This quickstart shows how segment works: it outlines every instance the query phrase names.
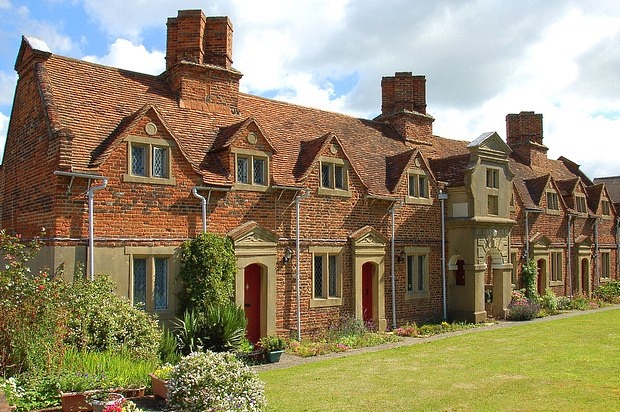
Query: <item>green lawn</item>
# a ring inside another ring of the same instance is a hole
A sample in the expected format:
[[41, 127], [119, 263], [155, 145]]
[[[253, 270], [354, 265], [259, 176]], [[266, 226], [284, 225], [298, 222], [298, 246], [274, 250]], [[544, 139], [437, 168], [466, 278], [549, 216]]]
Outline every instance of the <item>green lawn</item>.
[[401, 348], [317, 362], [291, 368], [261, 372], [260, 377], [265, 382], [270, 411], [481, 411], [615, 411], [620, 410], [620, 310], [616, 309], [538, 323], [528, 323], [510, 328], [482, 331]]

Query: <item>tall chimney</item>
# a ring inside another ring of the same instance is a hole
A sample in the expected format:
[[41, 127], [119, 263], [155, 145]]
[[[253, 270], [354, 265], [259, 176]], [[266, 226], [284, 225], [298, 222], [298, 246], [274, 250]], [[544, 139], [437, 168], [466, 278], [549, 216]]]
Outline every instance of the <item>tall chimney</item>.
[[232, 67], [232, 45], [233, 29], [230, 20], [226, 17], [206, 17], [201, 10], [180, 10], [176, 18], [169, 18], [167, 23], [168, 31], [166, 54], [166, 70], [173, 91], [177, 94], [180, 107], [203, 111], [226, 112], [237, 113], [240, 73]]
[[537, 114], [532, 111], [522, 111], [518, 114], [507, 114], [506, 119], [507, 143], [516, 155], [528, 165], [541, 165], [543, 160], [547, 158], [547, 154], [548, 148], [543, 145], [543, 118], [542, 114]]
[[382, 92], [382, 114], [387, 115], [404, 111], [414, 112], [426, 114], [426, 81], [425, 76], [421, 75], [412, 76], [412, 72], [396, 72], [395, 76], [383, 77], [381, 82]]

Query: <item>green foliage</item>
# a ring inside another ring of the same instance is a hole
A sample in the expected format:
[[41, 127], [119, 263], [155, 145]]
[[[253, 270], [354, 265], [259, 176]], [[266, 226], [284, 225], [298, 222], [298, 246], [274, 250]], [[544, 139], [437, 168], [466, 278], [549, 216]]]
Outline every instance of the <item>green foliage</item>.
[[513, 321], [525, 321], [534, 319], [538, 314], [540, 310], [540, 306], [526, 297], [524, 291], [512, 290], [511, 301], [508, 307], [508, 312], [507, 319]]
[[547, 310], [551, 314], [555, 314], [558, 310], [558, 299], [551, 289], [546, 289], [545, 293], [540, 299], [540, 303], [542, 308]]
[[602, 284], [596, 288], [593, 292], [593, 296], [606, 302], [613, 303], [615, 304], [620, 303], [620, 281], [616, 280], [617, 281], [612, 281]]
[[477, 327], [480, 325], [460, 322], [449, 323], [445, 321], [437, 324], [425, 324], [419, 327], [414, 323], [407, 323], [394, 330], [394, 333], [399, 336], [414, 337], [426, 337], [446, 333], [464, 330]]
[[180, 359], [180, 354], [178, 351], [178, 345], [177, 340], [174, 334], [168, 329], [163, 329], [160, 337], [158, 353], [160, 362], [164, 364], [176, 364]]
[[177, 337], [180, 352], [185, 355], [202, 350], [209, 350], [218, 352], [239, 350], [244, 340], [247, 322], [243, 309], [230, 302], [218, 305], [214, 304], [207, 306], [204, 313], [191, 310], [186, 311], [182, 320], [177, 318], [174, 323], [175, 327], [174, 332]]
[[162, 365], [155, 370], [152, 374], [158, 378], [165, 381], [169, 380], [171, 373], [174, 368], [175, 367], [171, 364], [167, 363]]
[[269, 335], [261, 338], [259, 342], [259, 346], [263, 349], [270, 352], [273, 351], [283, 351], [286, 347], [286, 343], [284, 339], [278, 336], [274, 335]]
[[97, 276], [96, 281], [78, 280], [71, 285], [67, 299], [70, 311], [68, 322], [69, 332], [66, 339], [70, 345], [81, 350], [96, 351], [128, 351], [136, 359], [152, 360], [157, 359], [160, 339], [160, 330], [154, 316], [132, 306], [128, 299], [117, 295], [113, 291], [114, 285], [108, 276]]
[[181, 269], [179, 275], [179, 279], [182, 285], [182, 291], [179, 297], [179, 314], [184, 313], [186, 309], [196, 309], [202, 312], [206, 311], [205, 304], [223, 304], [230, 301], [234, 295], [234, 280], [237, 269], [235, 256], [232, 242], [226, 237], [210, 233], [199, 234], [196, 238], [184, 242], [181, 248]]
[[0, 378], [0, 390], [4, 392], [8, 403], [15, 406], [17, 412], [22, 412], [36, 410], [55, 406], [60, 404], [60, 399], [58, 389], [58, 385], [54, 377], [46, 376], [39, 376], [31, 374], [26, 374], [6, 379]]
[[201, 353], [193, 353], [182, 359], [172, 372], [169, 381], [169, 392], [168, 403], [173, 409], [188, 412], [221, 411], [261, 411], [267, 404], [263, 385], [255, 371], [240, 361], [232, 353], [217, 353], [208, 351]]
[[536, 302], [538, 298], [537, 287], [537, 282], [538, 268], [535, 259], [529, 259], [522, 269], [522, 275], [524, 284], [525, 292], [525, 296], [531, 301]]

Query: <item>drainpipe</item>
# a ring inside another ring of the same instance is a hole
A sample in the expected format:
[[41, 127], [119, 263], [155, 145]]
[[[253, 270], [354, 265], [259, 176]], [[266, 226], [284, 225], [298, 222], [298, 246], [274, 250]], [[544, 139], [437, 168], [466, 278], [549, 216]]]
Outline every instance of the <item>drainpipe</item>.
[[617, 280], [620, 272], [620, 217], [616, 217], [616, 272]]
[[305, 189], [303, 193], [298, 194], [295, 198], [296, 214], [296, 236], [295, 240], [296, 244], [296, 300], [297, 322], [297, 337], [298, 341], [301, 341], [301, 314], [300, 291], [300, 201], [310, 196], [311, 193], [309, 189]]
[[88, 241], [89, 257], [89, 277], [91, 281], [94, 280], [94, 201], [93, 203], [94, 196], [94, 192], [105, 188], [108, 182], [108, 178], [102, 176], [90, 174], [74, 172], [54, 171], [54, 175], [70, 177], [69, 190], [70, 190], [74, 178], [83, 178], [89, 180], [89, 186], [90, 186], [90, 180], [102, 180], [101, 185], [90, 187], [87, 192], [88, 206], [88, 229], [89, 237]]
[[97, 186], [91, 186], [88, 191], [88, 197], [89, 219], [89, 258], [90, 262], [89, 269], [89, 276], [91, 281], [95, 280], [94, 279], [94, 209], [94, 192], [103, 189], [107, 186], [108, 180], [107, 178], [104, 178], [101, 184]]
[[395, 265], [394, 261], [395, 257], [395, 210], [403, 206], [403, 201], [395, 202], [390, 209], [391, 215], [391, 277], [392, 299], [392, 307], [393, 329], [396, 329], [397, 325], [396, 313], [395, 278]]
[[[231, 190], [230, 188], [218, 187], [210, 187], [196, 186], [192, 188], [192, 195], [197, 198], [201, 201], [202, 223], [202, 233], [206, 233], [207, 229], [207, 207], [210, 197], [212, 191], [218, 191], [227, 192]], [[207, 199], [198, 193], [199, 190], [204, 190], [208, 191]]]
[[599, 220], [600, 219], [596, 218], [594, 224], [595, 246], [594, 257], [595, 255], [596, 273], [595, 271], [596, 279], [596, 285], [597, 287], [600, 283], [600, 266], [599, 261], [600, 263], [599, 254]]
[[446, 267], [445, 244], [446, 233], [445, 226], [445, 217], [444, 213], [445, 207], [445, 201], [448, 197], [448, 194], [441, 191], [438, 196], [440, 201], [441, 209], [441, 241], [442, 255], [441, 259], [442, 269], [442, 292], [443, 314], [443, 319], [446, 320], [447, 318], [447, 296], [446, 273]]
[[574, 216], [568, 213], [567, 218], [567, 260], [569, 284], [570, 296], [572, 299], [573, 295], [572, 272], [571, 257], [571, 220]]
[[529, 253], [529, 213], [530, 213], [526, 208], [525, 213], [525, 246], [526, 260], [526, 264], [529, 259], [530, 254]]

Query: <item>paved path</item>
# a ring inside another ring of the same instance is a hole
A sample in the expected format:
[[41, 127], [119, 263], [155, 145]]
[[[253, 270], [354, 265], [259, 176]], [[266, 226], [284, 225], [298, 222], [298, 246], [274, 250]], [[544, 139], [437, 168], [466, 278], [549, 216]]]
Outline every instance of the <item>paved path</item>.
[[556, 315], [539, 318], [529, 321], [503, 321], [460, 331], [434, 335], [429, 337], [423, 338], [404, 337], [402, 341], [357, 349], [347, 351], [304, 358], [286, 353], [282, 354], [281, 360], [277, 363], [258, 365], [252, 367], [257, 371], [265, 371], [292, 367], [309, 363], [373, 352], [389, 349], [418, 344], [436, 340], [450, 338], [450, 337], [502, 328], [513, 327], [531, 323], [546, 322], [571, 317], [584, 315], [597, 312], [620, 309], [620, 305], [614, 305], [596, 309], [583, 311], [577, 310], [573, 310]]

